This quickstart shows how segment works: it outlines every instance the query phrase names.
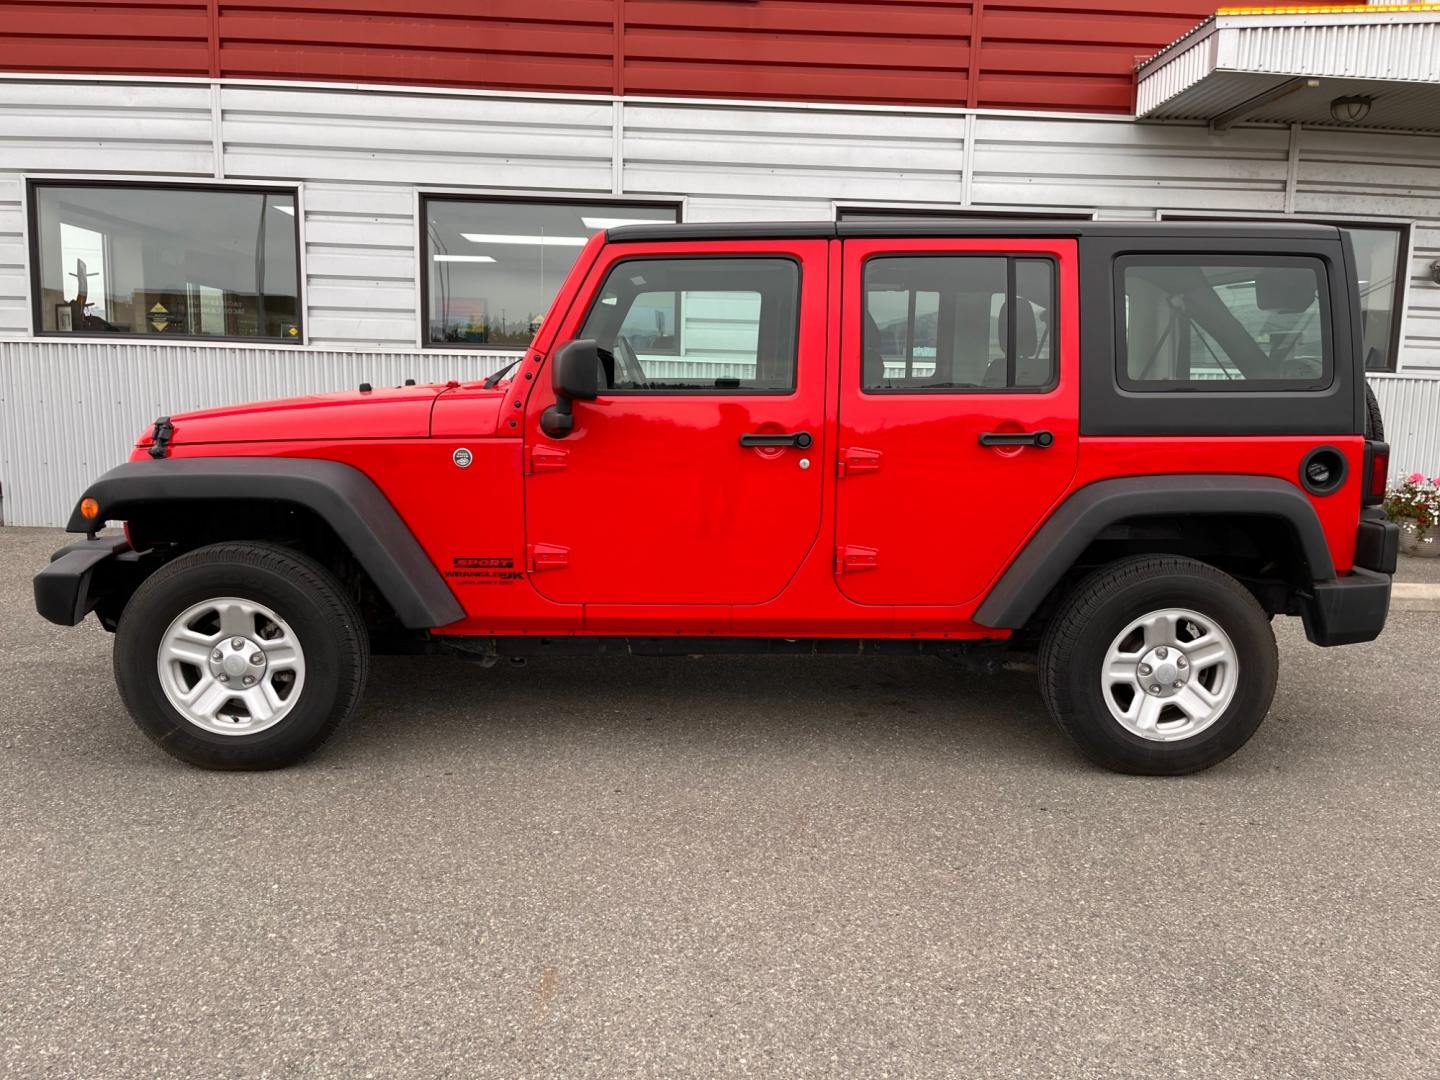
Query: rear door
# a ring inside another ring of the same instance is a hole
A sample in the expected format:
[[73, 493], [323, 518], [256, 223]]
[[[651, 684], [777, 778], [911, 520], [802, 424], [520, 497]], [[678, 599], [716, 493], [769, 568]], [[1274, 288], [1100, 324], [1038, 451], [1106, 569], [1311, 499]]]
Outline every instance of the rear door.
[[1078, 353], [1076, 243], [1072, 240], [868, 240], [845, 240], [839, 415], [836, 571], [843, 594], [860, 603], [896, 605], [958, 605], [978, 598], [1069, 486], [1078, 457]]
[[532, 584], [550, 600], [598, 605], [711, 605], [760, 603], [779, 595], [820, 536], [823, 457], [826, 371], [827, 241], [753, 241], [665, 245], [619, 244], [606, 247], [556, 341], [593, 337], [604, 351], [607, 383], [596, 401], [574, 404], [574, 433], [562, 439], [548, 438], [540, 428], [540, 415], [555, 400], [547, 366], [526, 409], [526, 528]]

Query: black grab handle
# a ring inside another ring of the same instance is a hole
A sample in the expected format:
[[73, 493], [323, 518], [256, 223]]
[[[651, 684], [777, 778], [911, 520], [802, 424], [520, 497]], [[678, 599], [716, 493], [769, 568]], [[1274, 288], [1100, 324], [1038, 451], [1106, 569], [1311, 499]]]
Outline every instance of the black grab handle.
[[739, 444], [743, 447], [790, 447], [805, 449], [809, 448], [813, 442], [812, 436], [807, 431], [794, 433], [781, 433], [777, 434], [757, 433], [742, 434], [739, 439]]
[[1052, 433], [1045, 430], [1033, 432], [1000, 433], [988, 432], [980, 434], [978, 440], [981, 446], [1031, 446], [1039, 448], [1047, 448], [1053, 444], [1054, 438]]

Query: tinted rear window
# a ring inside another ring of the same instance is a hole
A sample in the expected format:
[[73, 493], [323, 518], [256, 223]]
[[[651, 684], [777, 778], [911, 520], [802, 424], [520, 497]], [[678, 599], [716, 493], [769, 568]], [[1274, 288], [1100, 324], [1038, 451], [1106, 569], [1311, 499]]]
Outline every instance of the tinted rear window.
[[1118, 377], [1123, 388], [1134, 390], [1323, 390], [1333, 382], [1333, 363], [1324, 263], [1308, 258], [1148, 256], [1119, 259], [1120, 294]]

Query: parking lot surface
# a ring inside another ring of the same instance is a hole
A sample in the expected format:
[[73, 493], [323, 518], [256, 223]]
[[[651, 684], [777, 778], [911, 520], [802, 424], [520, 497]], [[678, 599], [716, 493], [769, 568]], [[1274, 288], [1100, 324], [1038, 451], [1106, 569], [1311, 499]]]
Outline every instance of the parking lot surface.
[[1175, 780], [1118, 777], [1088, 766], [1047, 719], [1028, 673], [973, 677], [933, 659], [762, 658], [555, 660], [486, 669], [451, 660], [378, 658], [361, 714], [304, 767], [268, 774], [213, 774], [180, 765], [152, 746], [123, 714], [111, 679], [109, 638], [93, 623], [66, 631], [33, 615], [28, 582], [62, 534], [0, 528], [0, 1073], [20, 1077], [1263, 1077], [1435, 1077], [1440, 1068], [1439, 614], [1401, 612], [1376, 644], [1326, 651], [1309, 646], [1293, 620], [1280, 620], [1282, 680], [1271, 717], [1241, 754], [1206, 774]]

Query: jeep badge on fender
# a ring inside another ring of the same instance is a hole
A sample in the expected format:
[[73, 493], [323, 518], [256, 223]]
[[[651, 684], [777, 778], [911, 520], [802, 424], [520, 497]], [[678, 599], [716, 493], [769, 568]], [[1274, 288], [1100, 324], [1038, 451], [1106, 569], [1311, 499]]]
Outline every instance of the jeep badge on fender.
[[725, 651], [910, 652], [997, 671], [1008, 651], [1038, 651], [1039, 689], [1052, 716], [1093, 762], [1124, 772], [1176, 775], [1207, 768], [1240, 749], [1266, 716], [1277, 680], [1273, 616], [1298, 616], [1317, 646], [1372, 641], [1385, 626], [1399, 534], [1380, 512], [1389, 454], [1358, 350], [1360, 314], [1355, 256], [1338, 228], [1284, 223], [967, 222], [894, 222], [614, 227], [589, 239], [525, 357], [482, 382], [376, 388], [309, 399], [168, 415], [145, 429], [130, 458], [81, 492], [67, 528], [82, 535], [35, 578], [36, 608], [52, 622], [74, 626], [92, 612], [114, 634], [118, 691], [139, 726], [167, 752], [201, 767], [263, 770], [303, 759], [356, 708], [372, 651], [451, 654], [490, 662], [554, 649], [677, 655]]

